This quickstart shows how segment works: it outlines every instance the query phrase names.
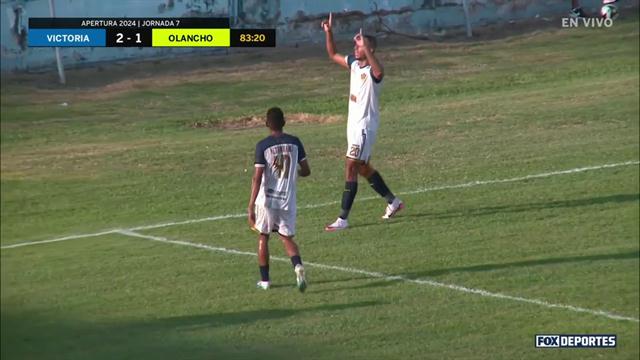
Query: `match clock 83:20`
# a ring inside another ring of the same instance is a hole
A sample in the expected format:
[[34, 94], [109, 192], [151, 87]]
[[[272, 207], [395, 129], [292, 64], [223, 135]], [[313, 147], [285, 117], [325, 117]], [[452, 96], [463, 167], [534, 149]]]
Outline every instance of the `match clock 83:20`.
[[266, 36], [267, 35], [259, 33], [261, 34], [240, 34], [239, 39], [242, 42], [265, 42], [266, 40]]
[[231, 47], [276, 47], [276, 34], [275, 29], [231, 29], [231, 39], [230, 43]]

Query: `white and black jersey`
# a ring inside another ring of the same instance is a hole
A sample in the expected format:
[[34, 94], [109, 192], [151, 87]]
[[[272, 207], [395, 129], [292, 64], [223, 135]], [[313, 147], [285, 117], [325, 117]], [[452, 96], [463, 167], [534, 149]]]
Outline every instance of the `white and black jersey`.
[[264, 168], [261, 186], [255, 204], [267, 208], [274, 209], [287, 210], [295, 212], [296, 208], [296, 199], [297, 165], [307, 157], [302, 143], [297, 137], [287, 134], [283, 134], [279, 137], [269, 136], [258, 143], [256, 147], [255, 160], [255, 166]]

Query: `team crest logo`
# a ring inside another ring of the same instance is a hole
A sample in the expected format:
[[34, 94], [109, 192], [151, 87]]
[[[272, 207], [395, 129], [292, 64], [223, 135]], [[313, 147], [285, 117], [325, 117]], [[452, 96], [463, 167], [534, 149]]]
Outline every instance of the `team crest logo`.
[[366, 80], [367, 76], [365, 73], [362, 73], [361, 75], [361, 79], [362, 81]]

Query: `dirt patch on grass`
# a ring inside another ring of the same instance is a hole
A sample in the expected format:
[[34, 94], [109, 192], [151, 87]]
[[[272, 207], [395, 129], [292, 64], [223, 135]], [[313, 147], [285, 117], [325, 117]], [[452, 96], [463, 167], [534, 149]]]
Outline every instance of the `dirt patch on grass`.
[[[256, 115], [224, 120], [220, 120], [198, 121], [191, 124], [192, 128], [220, 129], [225, 130], [238, 130], [265, 127], [265, 120], [264, 116], [257, 116]], [[329, 124], [339, 122], [343, 120], [343, 116], [331, 115], [321, 115], [306, 113], [293, 113], [285, 116], [287, 124]]]

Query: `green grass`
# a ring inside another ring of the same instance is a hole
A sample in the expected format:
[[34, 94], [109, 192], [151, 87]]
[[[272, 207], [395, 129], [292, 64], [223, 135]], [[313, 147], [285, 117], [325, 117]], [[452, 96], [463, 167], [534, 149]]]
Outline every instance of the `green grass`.
[[[401, 281], [390, 281], [357, 273], [307, 266], [310, 286], [305, 294], [296, 293], [290, 264], [272, 261], [273, 289], [264, 293], [253, 288], [258, 275], [255, 258], [156, 242], [118, 234], [2, 250], [2, 359], [65, 358], [69, 359], [160, 358], [332, 359], [463, 358], [477, 359], [602, 358], [637, 359], [640, 354], [638, 323]], [[342, 185], [348, 76], [322, 56], [304, 56], [303, 50], [279, 58], [275, 49], [267, 62], [232, 64], [241, 57], [210, 58], [211, 64], [194, 72], [158, 74], [155, 78], [116, 77], [101, 85], [80, 86], [87, 70], [69, 73], [71, 86], [64, 89], [36, 87], [15, 81], [3, 82], [1, 106], [1, 240], [2, 246], [69, 235], [244, 212], [248, 198], [255, 143], [267, 134], [264, 129], [229, 130], [192, 128], [193, 122], [216, 122], [262, 114], [273, 105], [281, 106], [286, 112], [341, 116], [344, 121], [324, 124], [288, 124], [286, 129], [304, 140], [313, 174], [299, 182], [300, 206], [339, 200]], [[380, 51], [387, 72], [381, 101], [382, 121], [373, 161], [394, 192], [522, 176], [640, 159], [638, 18], [617, 21], [613, 29], [552, 30], [487, 42], [382, 44]], [[451, 284], [503, 294], [604, 311], [637, 319], [639, 312], [639, 186], [638, 164], [527, 180], [402, 195], [408, 209], [390, 223], [379, 220], [385, 204], [380, 200], [357, 201], [346, 232], [325, 234], [321, 228], [337, 215], [338, 205], [299, 210], [297, 235], [304, 261]], [[254, 253], [256, 242], [244, 218], [236, 218], [144, 230], [143, 234]], [[548, 350], [534, 349], [535, 333], [615, 333], [619, 343], [616, 349]], [[358, 198], [375, 195], [362, 181]], [[271, 246], [272, 255], [285, 256], [276, 239]]]

